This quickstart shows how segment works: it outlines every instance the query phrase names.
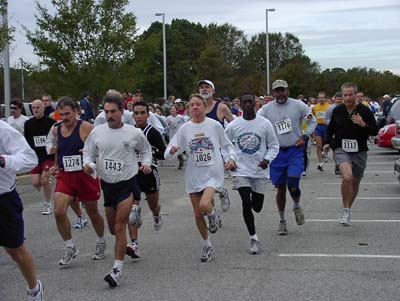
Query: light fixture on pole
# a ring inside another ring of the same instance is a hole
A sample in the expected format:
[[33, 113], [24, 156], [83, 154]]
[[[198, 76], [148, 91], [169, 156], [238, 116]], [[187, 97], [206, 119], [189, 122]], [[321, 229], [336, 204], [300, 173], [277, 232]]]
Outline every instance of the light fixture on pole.
[[167, 73], [166, 54], [166, 39], [165, 20], [165, 13], [156, 13], [155, 16], [162, 16], [162, 21], [163, 25], [162, 29], [163, 39], [163, 64], [164, 82], [164, 97], [166, 101], [167, 99]]
[[266, 9], [266, 46], [265, 44], [266, 50], [266, 76], [267, 94], [270, 94], [270, 83], [269, 60], [269, 43], [268, 24], [268, 12], [273, 12], [276, 10], [273, 8], [269, 9]]

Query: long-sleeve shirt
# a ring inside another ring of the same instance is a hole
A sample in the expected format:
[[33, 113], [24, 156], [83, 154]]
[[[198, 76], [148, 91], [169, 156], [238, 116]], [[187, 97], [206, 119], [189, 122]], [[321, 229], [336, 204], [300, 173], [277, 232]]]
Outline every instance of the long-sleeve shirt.
[[304, 134], [309, 136], [314, 132], [317, 122], [313, 116], [310, 108], [302, 102], [296, 99], [288, 98], [286, 102], [282, 104], [273, 101], [263, 106], [257, 113], [259, 115], [267, 119], [272, 123], [280, 145], [280, 147], [288, 147], [295, 146], [297, 140], [303, 135], [302, 128], [302, 121], [305, 120], [307, 124], [307, 128]]
[[235, 170], [231, 171], [231, 176], [238, 176], [256, 178], [268, 178], [268, 169], [263, 169], [257, 165], [263, 160], [267, 160], [272, 163], [279, 151], [279, 144], [273, 127], [270, 121], [260, 116], [256, 116], [253, 120], [245, 120], [242, 116], [237, 118], [228, 124], [225, 131], [230, 141], [232, 141], [235, 148], [237, 159], [236, 163], [237, 167]]
[[34, 151], [30, 148], [23, 135], [5, 122], [0, 120], [0, 154], [5, 160], [5, 164], [4, 168], [0, 168], [0, 195], [11, 191], [15, 188], [16, 176], [16, 172], [27, 172], [33, 169], [38, 163], [37, 157]]
[[339, 105], [333, 110], [331, 120], [328, 126], [327, 135], [327, 141], [332, 149], [342, 148], [343, 140], [356, 140], [358, 145], [358, 152], [368, 150], [367, 142], [369, 135], [376, 135], [378, 131], [377, 125], [371, 110], [362, 104], [358, 104], [352, 113], [357, 114], [358, 112], [367, 126], [362, 127], [354, 123], [351, 119], [351, 115], [344, 104]]
[[223, 186], [224, 178], [224, 165], [221, 154], [221, 149], [224, 149], [228, 154], [228, 159], [232, 159], [236, 162], [236, 156], [234, 148], [232, 144], [227, 137], [221, 124], [216, 121], [206, 117], [205, 120], [199, 123], [189, 121], [181, 126], [170, 142], [165, 152], [164, 156], [167, 160], [173, 157], [170, 153], [172, 146], [180, 146], [179, 153], [186, 151], [188, 158], [185, 170], [185, 185], [187, 193], [193, 193], [202, 191], [207, 187], [211, 187], [218, 189]]

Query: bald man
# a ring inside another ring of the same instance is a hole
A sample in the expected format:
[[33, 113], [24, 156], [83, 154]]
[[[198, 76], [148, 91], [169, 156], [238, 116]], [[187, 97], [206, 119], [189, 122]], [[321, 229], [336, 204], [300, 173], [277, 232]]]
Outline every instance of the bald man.
[[32, 185], [39, 190], [43, 187], [44, 200], [42, 212], [43, 215], [50, 215], [52, 211], [52, 208], [50, 200], [51, 196], [51, 185], [49, 180], [50, 176], [49, 170], [54, 164], [54, 154], [48, 155], [46, 151], [46, 138], [51, 128], [55, 121], [49, 117], [45, 116], [45, 106], [41, 100], [36, 100], [32, 102], [32, 109], [34, 117], [25, 122], [24, 127], [24, 134], [27, 141], [30, 146], [35, 152], [38, 158], [38, 165], [31, 171]]

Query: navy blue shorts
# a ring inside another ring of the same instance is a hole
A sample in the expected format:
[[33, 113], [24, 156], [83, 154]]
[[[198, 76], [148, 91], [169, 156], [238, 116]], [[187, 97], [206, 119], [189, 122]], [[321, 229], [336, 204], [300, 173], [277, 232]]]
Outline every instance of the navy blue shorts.
[[288, 148], [280, 148], [279, 152], [276, 158], [271, 162], [270, 167], [270, 177], [273, 185], [279, 185], [287, 183], [287, 178], [290, 177], [300, 178], [302, 173], [304, 170], [304, 160], [303, 147], [297, 147], [293, 146]]
[[327, 140], [326, 139], [327, 130], [328, 126], [324, 124], [318, 124], [315, 129], [314, 132], [314, 136], [318, 136], [322, 137], [323, 141]]
[[0, 195], [0, 246], [8, 248], [18, 248], [23, 244], [24, 240], [24, 230], [23, 209], [23, 205], [19, 195], [14, 188], [13, 191], [6, 193]]
[[103, 191], [104, 199], [104, 207], [111, 207], [116, 208], [118, 204], [128, 198], [133, 193], [133, 200], [140, 200], [141, 191], [140, 190], [135, 176], [128, 180], [123, 181], [116, 183], [108, 183], [101, 180], [101, 187]]

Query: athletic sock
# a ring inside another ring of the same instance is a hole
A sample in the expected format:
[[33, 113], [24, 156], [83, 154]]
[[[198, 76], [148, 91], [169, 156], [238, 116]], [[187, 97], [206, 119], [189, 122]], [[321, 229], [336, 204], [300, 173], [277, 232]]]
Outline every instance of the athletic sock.
[[65, 246], [70, 248], [74, 248], [75, 246], [73, 239], [71, 239], [66, 241], [65, 242]]
[[138, 240], [136, 239], [131, 239], [132, 244], [137, 244], [138, 246]]
[[34, 296], [38, 293], [39, 289], [39, 284], [37, 281], [36, 284], [35, 288], [31, 289], [28, 288], [28, 293], [30, 296]]
[[210, 239], [205, 239], [207, 240], [203, 240], [205, 246], [208, 247], [212, 247], [212, 245]]
[[104, 243], [105, 241], [105, 240], [104, 236], [100, 237], [97, 237], [96, 242], [99, 243]]
[[259, 241], [257, 234], [253, 234], [255, 235], [251, 235], [250, 237], [251, 241], [253, 239]]
[[114, 260], [114, 263], [113, 268], [117, 268], [121, 273], [123, 266], [123, 264], [124, 262], [121, 260]]
[[283, 211], [279, 211], [280, 221], [280, 222], [284, 222], [285, 221], [285, 217], [284, 216], [285, 212]]
[[207, 213], [208, 216], [214, 216], [216, 212], [215, 208], [213, 206], [211, 213], [209, 214]]
[[300, 208], [300, 202], [294, 202], [293, 205], [293, 209], [297, 209]]

